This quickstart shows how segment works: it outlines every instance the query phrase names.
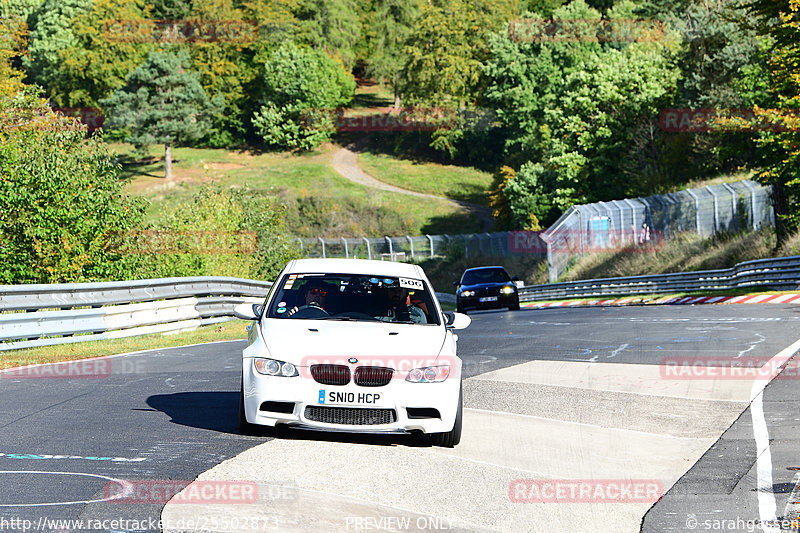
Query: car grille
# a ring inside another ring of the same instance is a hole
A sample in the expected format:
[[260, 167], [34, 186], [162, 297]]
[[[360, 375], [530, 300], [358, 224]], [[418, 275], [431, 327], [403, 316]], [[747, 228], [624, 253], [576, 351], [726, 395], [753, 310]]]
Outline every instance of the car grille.
[[306, 419], [313, 421], [332, 424], [355, 425], [374, 425], [389, 424], [396, 421], [396, 413], [394, 409], [379, 409], [357, 408], [307, 406], [305, 410], [305, 415]]
[[354, 380], [357, 385], [367, 387], [378, 387], [387, 385], [392, 378], [394, 370], [390, 368], [369, 366], [362, 367], [358, 367], [354, 373]]
[[350, 379], [350, 370], [347, 366], [341, 365], [322, 364], [318, 365], [313, 365], [309, 368], [312, 376], [316, 382], [326, 385], [345, 385], [349, 383]]

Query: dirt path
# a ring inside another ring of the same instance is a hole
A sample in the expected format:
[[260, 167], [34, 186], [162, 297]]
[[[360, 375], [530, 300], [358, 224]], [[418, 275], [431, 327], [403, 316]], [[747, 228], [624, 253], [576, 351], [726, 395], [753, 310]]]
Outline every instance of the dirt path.
[[372, 188], [420, 197], [446, 201], [461, 210], [467, 211], [479, 217], [483, 224], [483, 231], [487, 232], [493, 229], [492, 211], [487, 207], [434, 195], [409, 190], [394, 186], [378, 180], [365, 172], [358, 166], [358, 153], [363, 145], [359, 141], [341, 148], [334, 153], [332, 160], [332, 167], [342, 176], [351, 181]]

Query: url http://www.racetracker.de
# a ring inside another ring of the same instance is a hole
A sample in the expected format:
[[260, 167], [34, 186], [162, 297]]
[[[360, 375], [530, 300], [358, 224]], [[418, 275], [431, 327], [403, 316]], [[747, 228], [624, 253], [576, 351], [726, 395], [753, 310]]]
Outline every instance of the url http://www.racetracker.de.
[[181, 519], [173, 521], [160, 519], [151, 516], [140, 519], [123, 518], [113, 519], [60, 519], [41, 517], [37, 520], [0, 516], [0, 532], [26, 533], [32, 531], [47, 533], [94, 530], [101, 531], [160, 531], [169, 530], [192, 531], [227, 530], [277, 530], [281, 527], [277, 516], [225, 517], [202, 516], [195, 519]]

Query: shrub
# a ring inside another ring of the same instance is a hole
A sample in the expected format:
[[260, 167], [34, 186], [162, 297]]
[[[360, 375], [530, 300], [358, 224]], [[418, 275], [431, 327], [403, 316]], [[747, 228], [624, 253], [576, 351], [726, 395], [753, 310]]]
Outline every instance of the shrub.
[[352, 100], [356, 85], [353, 77], [343, 69], [342, 65], [327, 56], [324, 52], [287, 44], [275, 51], [265, 65], [264, 80], [264, 104], [253, 118], [254, 127], [268, 145], [290, 148], [310, 149], [328, 139], [333, 131], [333, 115], [323, 111], [347, 105]]
[[95, 281], [126, 278], [130, 272], [131, 260], [112, 246], [108, 231], [125, 231], [135, 227], [141, 219], [144, 207], [142, 202], [124, 196], [118, 168], [101, 137], [86, 138], [85, 128], [72, 119], [54, 113], [33, 89], [27, 89], [13, 97], [0, 98], [0, 284]]

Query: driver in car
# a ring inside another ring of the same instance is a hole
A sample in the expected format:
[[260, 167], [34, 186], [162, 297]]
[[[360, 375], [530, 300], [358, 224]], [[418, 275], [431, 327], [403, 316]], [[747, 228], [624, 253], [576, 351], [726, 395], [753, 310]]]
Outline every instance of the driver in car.
[[304, 291], [305, 305], [299, 306], [295, 306], [289, 310], [286, 316], [291, 316], [305, 309], [313, 308], [325, 311], [328, 290], [329, 290], [328, 284], [321, 281], [312, 279], [305, 284]]
[[393, 322], [407, 322], [409, 321], [420, 324], [427, 324], [427, 319], [425, 313], [420, 307], [410, 304], [408, 300], [408, 289], [395, 285], [385, 285], [386, 310], [380, 316], [375, 317], [379, 320]]

